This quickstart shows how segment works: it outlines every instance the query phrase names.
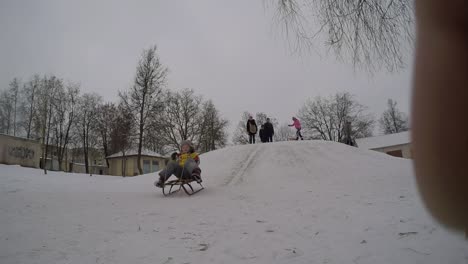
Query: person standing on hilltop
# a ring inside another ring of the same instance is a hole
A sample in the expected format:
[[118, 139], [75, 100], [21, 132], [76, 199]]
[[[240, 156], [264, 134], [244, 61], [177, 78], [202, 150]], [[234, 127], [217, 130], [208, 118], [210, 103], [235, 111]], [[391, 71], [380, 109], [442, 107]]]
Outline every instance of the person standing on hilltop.
[[266, 131], [264, 127], [264, 125], [261, 125], [259, 132], [259, 136], [262, 143], [266, 143], [267, 142]]
[[273, 138], [274, 132], [273, 124], [270, 122], [270, 118], [267, 118], [266, 121], [265, 125], [264, 123], [264, 128], [265, 132], [266, 142], [273, 142]]
[[249, 116], [249, 118], [247, 122], [246, 129], [249, 136], [249, 143], [251, 144], [255, 144], [255, 136], [257, 132], [257, 125], [255, 121], [252, 116]]

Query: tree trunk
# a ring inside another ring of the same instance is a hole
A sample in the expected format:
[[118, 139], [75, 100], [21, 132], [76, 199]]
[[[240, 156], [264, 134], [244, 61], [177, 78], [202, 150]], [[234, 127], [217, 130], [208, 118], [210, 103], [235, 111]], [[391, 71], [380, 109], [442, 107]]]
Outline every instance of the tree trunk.
[[7, 128], [7, 132], [6, 134], [10, 135], [11, 118], [11, 106], [9, 106], [8, 113], [8, 117]]
[[[48, 155], [49, 149], [50, 131], [51, 121], [52, 117], [51, 119], [52, 109], [50, 104], [49, 109], [49, 113], [47, 125], [46, 140], [46, 146], [45, 156], [46, 160]], [[53, 158], [52, 156], [51, 163], [51, 169], [53, 169]]]
[[27, 138], [29, 139], [31, 135], [31, 129], [33, 117], [34, 111], [34, 103], [35, 87], [36, 87], [34, 83], [31, 93], [32, 93], [31, 98], [30, 110], [28, 122], [27, 131]]
[[146, 90], [143, 94], [142, 105], [141, 104], [140, 116], [139, 135], [138, 152], [137, 161], [137, 165], [140, 176], [141, 175], [143, 174], [143, 170], [141, 164], [141, 155], [143, 139], [144, 127], [144, 111], [146, 95]]
[[89, 159], [88, 161], [89, 157], [89, 153], [87, 148], [85, 145], [84, 150], [84, 154], [85, 170], [86, 174], [89, 174]]
[[44, 174], [47, 174], [46, 159], [46, 147], [45, 143], [46, 131], [47, 113], [47, 103], [45, 103], [45, 107], [43, 115], [42, 130], [41, 134], [42, 148], [42, 164], [44, 172]]
[[396, 115], [395, 111], [396, 110], [392, 109], [392, 119], [395, 131], [395, 133], [398, 133], [399, 132], [399, 128], [397, 124]]
[[18, 95], [16, 90], [14, 101], [14, 113], [13, 130], [13, 135], [16, 136], [16, 126], [17, 110], [17, 99]]
[[107, 142], [103, 145], [104, 151], [104, 156], [105, 154], [107, 168], [108, 168], [110, 167], [109, 162], [107, 158], [108, 155], [109, 157]]
[[64, 161], [64, 156], [66, 153], [69, 137], [70, 130], [73, 122], [73, 114], [72, 117], [70, 117], [66, 132], [63, 138], [63, 141], [61, 137], [60, 144], [58, 147], [58, 157], [59, 167], [59, 171], [62, 171], [63, 166], [62, 165], [63, 159]]
[[84, 120], [83, 135], [82, 133], [83, 139], [83, 152], [85, 167], [85, 173], [88, 174], [89, 172], [88, 156], [87, 139], [86, 127], [86, 123]]
[[[48, 116], [46, 115], [47, 124], [44, 124], [46, 128], [45, 137], [46, 138], [45, 151], [43, 158], [44, 164], [44, 173], [47, 174], [47, 161], [49, 144], [50, 134], [50, 127], [51, 121], [52, 107], [53, 106], [49, 105], [49, 110]], [[53, 159], [51, 159], [51, 167], [53, 170]]]
[[[142, 144], [142, 134], [140, 134], [139, 139], [138, 153], [137, 160], [137, 165], [140, 176], [141, 174], [142, 176], [143, 172], [141, 164], [141, 160]], [[142, 127], [141, 125], [140, 127]]]
[[88, 150], [87, 152], [85, 145], [84, 147], [84, 154], [85, 170], [86, 174], [89, 174], [89, 169], [88, 154]]
[[45, 122], [43, 122], [42, 135], [42, 147], [41, 145], [42, 153], [41, 155], [42, 159], [42, 165], [44, 172], [44, 174], [47, 174], [46, 161], [46, 156], [45, 158], [46, 153], [45, 140], [45, 130], [46, 132]]
[[126, 177], [126, 161], [125, 150], [122, 150], [122, 176], [125, 177]]
[[122, 157], [121, 169], [122, 171], [122, 177], [125, 177], [125, 173], [124, 169], [125, 169], [124, 163], [125, 161], [124, 157]]
[[63, 155], [61, 146], [57, 146], [57, 155], [58, 165], [58, 169], [59, 171], [63, 171], [62, 168]]

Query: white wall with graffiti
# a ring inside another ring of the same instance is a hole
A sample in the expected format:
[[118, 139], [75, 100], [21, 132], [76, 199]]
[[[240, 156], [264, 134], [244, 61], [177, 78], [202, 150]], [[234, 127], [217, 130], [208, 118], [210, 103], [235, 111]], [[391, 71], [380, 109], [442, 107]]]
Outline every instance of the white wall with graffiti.
[[15, 165], [19, 165], [27, 167], [39, 168], [40, 163], [41, 149], [41, 145], [39, 141], [6, 135], [0, 133], [0, 163], [4, 164]]

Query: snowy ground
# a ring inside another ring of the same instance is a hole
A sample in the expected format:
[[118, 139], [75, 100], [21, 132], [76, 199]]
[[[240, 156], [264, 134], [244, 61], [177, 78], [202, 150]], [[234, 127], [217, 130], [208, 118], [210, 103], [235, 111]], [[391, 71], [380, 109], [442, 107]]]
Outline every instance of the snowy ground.
[[153, 186], [155, 174], [129, 178], [59, 173], [42, 174], [40, 170], [0, 165], [0, 263], [98, 263], [339, 263], [468, 263], [468, 243], [461, 234], [453, 234], [432, 220], [421, 204], [414, 184], [411, 161], [329, 142], [285, 142], [228, 148], [206, 154], [201, 157], [205, 190], [191, 197], [182, 194], [164, 198], [161, 191]]

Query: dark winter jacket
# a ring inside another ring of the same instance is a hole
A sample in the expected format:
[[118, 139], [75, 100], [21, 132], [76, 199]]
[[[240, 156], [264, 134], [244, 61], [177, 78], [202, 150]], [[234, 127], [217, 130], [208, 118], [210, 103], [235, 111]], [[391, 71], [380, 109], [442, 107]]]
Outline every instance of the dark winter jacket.
[[267, 142], [267, 137], [266, 132], [264, 128], [260, 128], [259, 133], [260, 138], [263, 143]]
[[257, 125], [254, 119], [249, 119], [247, 122], [246, 128], [248, 133], [251, 135], [255, 135], [257, 132]]
[[274, 131], [273, 124], [269, 122], [266, 122], [264, 125], [265, 132], [265, 136], [268, 137], [272, 137], [274, 135]]

